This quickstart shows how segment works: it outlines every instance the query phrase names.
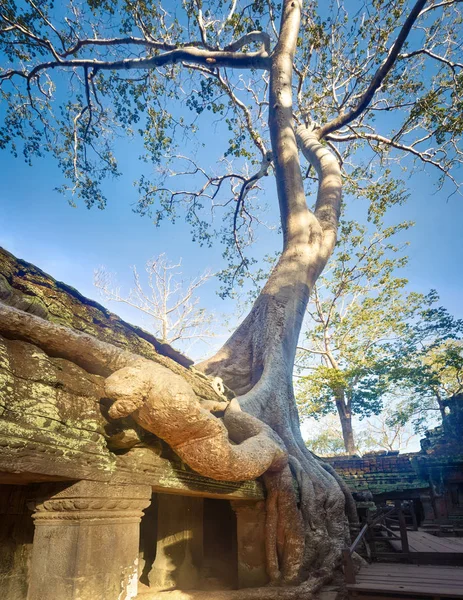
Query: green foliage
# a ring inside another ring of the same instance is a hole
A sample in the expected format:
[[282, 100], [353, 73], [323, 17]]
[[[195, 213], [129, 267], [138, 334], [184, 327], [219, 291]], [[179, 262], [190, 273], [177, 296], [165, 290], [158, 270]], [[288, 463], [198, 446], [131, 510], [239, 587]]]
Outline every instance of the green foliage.
[[431, 415], [444, 411], [445, 400], [463, 391], [463, 320], [455, 319], [444, 307], [436, 307], [439, 297], [434, 290], [426, 295], [406, 291], [407, 279], [397, 276], [397, 270], [406, 266], [407, 260], [401, 251], [407, 246], [393, 241], [410, 227], [410, 222], [390, 227], [377, 227], [373, 234], [356, 222], [345, 222], [341, 225], [339, 241], [331, 264], [317, 284], [309, 310], [307, 330], [299, 352], [297, 364], [302, 375], [298, 380], [298, 405], [303, 417], [321, 417], [340, 410], [340, 402], [349, 417], [356, 414], [360, 419], [380, 414], [387, 399], [392, 395], [401, 399], [388, 417], [388, 427], [403, 426], [412, 421], [416, 431], [423, 431]]
[[318, 418], [336, 411], [335, 401], [337, 396], [342, 396], [349, 404], [352, 413], [362, 418], [381, 413], [384, 395], [389, 391], [389, 384], [387, 374], [376, 363], [368, 367], [341, 370], [323, 365], [316, 366], [311, 374], [304, 377], [300, 382], [301, 389], [298, 395], [300, 412], [304, 416], [311, 416]]
[[423, 431], [430, 414], [442, 415], [445, 409], [445, 401], [463, 392], [463, 320], [454, 318], [444, 307], [435, 308], [431, 305], [439, 300], [437, 294], [433, 292], [427, 296], [428, 306], [418, 312], [414, 320], [409, 323], [403, 337], [390, 345], [390, 358], [384, 361], [384, 367], [388, 370], [390, 380], [403, 391], [404, 399], [399, 403], [392, 420], [401, 424], [411, 421], [417, 431]]
[[395, 382], [391, 378], [389, 370], [396, 353], [393, 341], [402, 340], [409, 330], [409, 322], [428, 301], [423, 295], [406, 291], [407, 280], [396, 273], [408, 263], [403, 253], [406, 243], [397, 242], [412, 224], [408, 223], [385, 227], [375, 217], [376, 225], [373, 232], [353, 221], [343, 222], [340, 229], [340, 238], [331, 262], [325, 274], [318, 280], [308, 312], [307, 327], [299, 352], [297, 364], [302, 375], [298, 380], [298, 405], [303, 417], [320, 417], [337, 411], [341, 417], [345, 414], [349, 420], [355, 415], [361, 419], [380, 414], [385, 399], [394, 389]]
[[[268, 72], [254, 68], [245, 70], [219, 66], [213, 57], [201, 65], [185, 58], [142, 69], [139, 62], [166, 56], [176, 49], [194, 48], [210, 54], [224, 49], [248, 32], [262, 31], [269, 36], [270, 54], [277, 44], [281, 2], [265, 1], [184, 0], [180, 3], [145, 0], [76, 0], [56, 4], [49, 0], [4, 0], [0, 9], [0, 94], [1, 98], [0, 147], [30, 162], [50, 154], [64, 173], [65, 183], [58, 188], [72, 202], [103, 209], [106, 205], [105, 180], [120, 176], [117, 139], [132, 139], [130, 150], [142, 160], [135, 182], [139, 197], [133, 209], [152, 218], [156, 224], [185, 217], [197, 242], [210, 245], [217, 239], [224, 245], [223, 294], [250, 275], [260, 280], [249, 251], [266, 208], [257, 202], [258, 185], [239, 203], [240, 189], [270, 147], [268, 123]], [[461, 163], [463, 75], [461, 14], [456, 1], [427, 6], [373, 99], [346, 128], [333, 132], [325, 141], [334, 147], [343, 164], [346, 195], [366, 200], [370, 221], [378, 226], [388, 206], [404, 202], [408, 192], [393, 174], [395, 164], [409, 171], [422, 167], [434, 168], [438, 185], [447, 180], [459, 187], [454, 175]], [[370, 0], [359, 5], [331, 1], [310, 3], [304, 9], [295, 58], [294, 113], [298, 120], [324, 125], [355, 108], [394, 43], [413, 3], [406, 0]], [[261, 41], [253, 41], [238, 50], [243, 54], [260, 50]], [[314, 183], [307, 177], [308, 192]]]

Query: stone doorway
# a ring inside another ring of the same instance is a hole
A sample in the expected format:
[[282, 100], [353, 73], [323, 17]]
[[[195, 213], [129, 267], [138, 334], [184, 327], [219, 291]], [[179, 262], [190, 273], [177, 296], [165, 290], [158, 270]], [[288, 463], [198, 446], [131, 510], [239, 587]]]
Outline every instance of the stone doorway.
[[151, 504], [144, 512], [140, 527], [139, 593], [175, 589], [189, 590], [196, 589], [234, 589], [238, 586], [237, 573], [238, 569], [236, 535], [236, 517], [229, 501], [172, 494], [153, 493]]

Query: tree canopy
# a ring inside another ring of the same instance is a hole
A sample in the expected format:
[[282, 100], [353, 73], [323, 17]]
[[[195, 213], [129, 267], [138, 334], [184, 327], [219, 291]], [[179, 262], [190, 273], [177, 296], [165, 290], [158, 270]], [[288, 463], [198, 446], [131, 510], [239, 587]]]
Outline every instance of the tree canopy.
[[355, 415], [362, 418], [380, 414], [385, 397], [393, 386], [385, 361], [396, 355], [391, 343], [401, 339], [408, 327], [408, 322], [425, 302], [424, 295], [406, 291], [407, 279], [399, 276], [408, 259], [403, 253], [405, 243], [396, 239], [413, 224], [405, 222], [395, 226], [384, 227], [379, 222], [372, 232], [358, 223], [351, 221], [341, 224], [338, 244], [330, 264], [315, 286], [308, 309], [307, 328], [300, 343], [297, 364], [302, 375], [298, 387], [298, 404], [302, 415], [319, 417], [337, 411], [341, 422], [346, 449], [350, 454], [356, 451], [351, 419]]
[[412, 224], [407, 222], [394, 226], [383, 227], [379, 222], [372, 232], [356, 221], [341, 223], [338, 244], [329, 265], [314, 287], [307, 311], [306, 327], [298, 348], [298, 407], [302, 416], [318, 418], [337, 411], [342, 426], [345, 448], [352, 453], [356, 450], [352, 421], [353, 415], [363, 419], [382, 412], [386, 401], [388, 414], [384, 425], [394, 428], [412, 421], [418, 431], [429, 424], [429, 416], [439, 409], [443, 417], [446, 399], [462, 392], [463, 361], [462, 346], [463, 322], [454, 317], [443, 307], [436, 306], [439, 300], [437, 292], [433, 290], [426, 295], [407, 290], [408, 281], [400, 272], [409, 260], [403, 252], [408, 243], [398, 241]]
[[438, 295], [434, 292], [429, 295], [429, 305], [422, 308], [407, 326], [404, 336], [391, 345], [391, 353], [389, 359], [385, 360], [384, 368], [388, 370], [390, 380], [402, 391], [402, 398], [392, 418], [394, 422], [402, 424], [410, 420], [417, 431], [425, 430], [430, 415], [437, 414], [442, 419], [446, 413], [446, 402], [463, 392], [463, 320], [454, 318], [444, 307], [436, 307], [430, 302], [438, 300]]
[[[248, 250], [256, 230], [264, 221], [257, 186], [272, 164], [269, 119], [269, 72], [279, 34], [280, 6], [272, 0], [250, 2], [186, 0], [178, 2], [75, 0], [57, 5], [45, 0], [5, 0], [0, 11], [0, 47], [5, 59], [0, 71], [3, 125], [0, 129], [0, 146], [29, 161], [51, 153], [66, 176], [60, 189], [72, 203], [81, 199], [88, 206], [105, 207], [104, 179], [120, 175], [119, 158], [114, 153], [114, 141], [122, 136], [140, 139], [133, 151], [141, 154], [136, 211], [150, 215], [156, 223], [183, 215], [191, 226], [193, 238], [207, 244], [221, 238], [229, 268], [222, 273], [225, 293], [255, 261]], [[457, 172], [461, 159], [463, 69], [461, 4], [458, 0], [434, 1], [378, 0], [361, 2], [309, 2], [302, 10], [293, 63], [294, 123], [313, 123], [318, 137], [333, 150], [344, 168], [345, 191], [368, 199], [373, 220], [387, 205], [404, 200], [393, 179], [394, 163], [434, 171], [437, 185], [451, 193], [459, 188]], [[214, 145], [203, 141], [200, 131], [215, 128]], [[310, 171], [305, 179], [307, 190], [314, 182]]]

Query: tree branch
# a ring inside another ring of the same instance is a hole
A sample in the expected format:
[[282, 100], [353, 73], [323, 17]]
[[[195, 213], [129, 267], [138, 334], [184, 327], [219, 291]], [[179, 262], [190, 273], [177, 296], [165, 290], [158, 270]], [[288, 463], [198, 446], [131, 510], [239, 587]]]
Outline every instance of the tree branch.
[[446, 7], [454, 4], [461, 3], [463, 0], [447, 0], [442, 2], [441, 2], [430, 6], [421, 11], [421, 15], [423, 15], [428, 12], [435, 9], [443, 7]]
[[320, 143], [317, 132], [300, 125], [296, 131], [296, 137], [303, 154], [317, 172], [319, 179], [319, 184], [314, 213], [322, 228], [323, 234], [323, 241], [321, 250], [322, 260], [326, 262], [333, 251], [336, 241], [341, 205], [342, 181], [339, 163], [331, 151]]
[[356, 132], [352, 129], [353, 133], [349, 135], [339, 135], [331, 134], [327, 136], [328, 140], [339, 142], [345, 142], [363, 139], [374, 141], [411, 154], [416, 157], [424, 163], [432, 165], [441, 171], [445, 176], [449, 178], [458, 190], [460, 189], [460, 185], [450, 173], [448, 168], [438, 161], [432, 159], [428, 152], [418, 150], [412, 145], [403, 144], [397, 141], [378, 134], [363, 132]]
[[419, 15], [427, 0], [418, 0], [407, 18], [398, 35], [385, 60], [376, 72], [367, 89], [361, 96], [356, 106], [347, 113], [341, 114], [330, 122], [318, 129], [317, 134], [320, 139], [348, 124], [358, 117], [369, 105], [373, 97], [394, 65], [402, 47], [406, 40], [410, 31]]
[[262, 42], [261, 53], [269, 55], [271, 51], [270, 46], [271, 41], [269, 36], [266, 32], [260, 31], [253, 31], [246, 34], [239, 39], [233, 42], [224, 48], [225, 51], [235, 52], [242, 49], [244, 46], [254, 42]]
[[406, 59], [411, 58], [417, 55], [423, 54], [428, 56], [434, 59], [447, 65], [453, 70], [456, 68], [463, 68], [463, 63], [454, 62], [450, 60], [436, 54], [427, 49], [423, 48], [406, 54], [401, 54], [398, 58], [402, 59]]
[[175, 49], [153, 57], [131, 58], [112, 61], [105, 61], [94, 59], [73, 59], [49, 61], [37, 65], [30, 71], [9, 70], [0, 74], [0, 81], [10, 79], [15, 75], [23, 77], [29, 81], [45, 69], [84, 67], [95, 71], [107, 70], [151, 69], [183, 61], [205, 66], [228, 67], [248, 69], [259, 69], [264, 70], [270, 68], [270, 59], [260, 52], [254, 53], [242, 53], [222, 51], [209, 51], [193, 47]]
[[59, 55], [65, 58], [77, 53], [82, 47], [95, 46], [108, 47], [122, 45], [136, 45], [158, 50], [171, 51], [178, 49], [180, 47], [202, 47], [202, 42], [197, 42], [193, 41], [185, 44], [171, 44], [164, 42], [159, 42], [147, 39], [130, 36], [120, 38], [94, 38], [80, 39], [75, 43], [76, 44]]

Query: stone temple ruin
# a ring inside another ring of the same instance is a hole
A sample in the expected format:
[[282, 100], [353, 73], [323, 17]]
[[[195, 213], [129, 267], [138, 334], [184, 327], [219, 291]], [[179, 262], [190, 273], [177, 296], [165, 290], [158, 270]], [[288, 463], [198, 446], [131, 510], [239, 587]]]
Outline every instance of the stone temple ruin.
[[[70, 361], [47, 355], [42, 349], [22, 340], [2, 337], [0, 332], [0, 588], [3, 600], [121, 600], [153, 598], [153, 592], [167, 590], [225, 590], [264, 586], [268, 581], [265, 568], [265, 508], [263, 487], [258, 480], [239, 483], [216, 481], [196, 474], [180, 460], [167, 444], [139, 427], [130, 417], [114, 421], [108, 415], [109, 402], [104, 398], [103, 377], [89, 373]], [[163, 364], [190, 381], [198, 395], [210, 396], [213, 381], [191, 368], [191, 361], [141, 329], [127, 323], [67, 285], [60, 283], [34, 266], [0, 249], [0, 302], [56, 323], [61, 324]], [[452, 520], [458, 524], [463, 520], [463, 455], [458, 425], [452, 439], [457, 440], [455, 448], [436, 435], [430, 437], [423, 452], [412, 457], [349, 457], [330, 460], [355, 493], [369, 491], [378, 499], [400, 497], [420, 499], [428, 522], [438, 524]], [[451, 432], [456, 419], [443, 424]], [[461, 413], [453, 406], [452, 415]]]
[[366, 454], [361, 458], [356, 456], [341, 456], [326, 458], [347, 483], [351, 491], [358, 500], [357, 507], [361, 506], [363, 498], [372, 498], [377, 505], [394, 500], [406, 501], [413, 504], [416, 517], [420, 526], [436, 533], [447, 532], [463, 538], [463, 395], [457, 395], [447, 401], [447, 413], [441, 426], [427, 432], [421, 442], [421, 451], [404, 454], [383, 451]]
[[[3, 600], [125, 600], [155, 589], [227, 589], [265, 585], [263, 488], [259, 482], [227, 483], [201, 477], [182, 463], [164, 442], [142, 430], [129, 418], [116, 422], [109, 419], [103, 391], [103, 378], [87, 372], [71, 362], [49, 356], [32, 344], [0, 336], [0, 584]], [[43, 318], [71, 327], [149, 358], [155, 356], [195, 381], [196, 388], [211, 386], [207, 378], [188, 369], [192, 362], [139, 328], [129, 325], [95, 302], [85, 298], [74, 289], [55, 280], [37, 268], [0, 249], [0, 301]]]

